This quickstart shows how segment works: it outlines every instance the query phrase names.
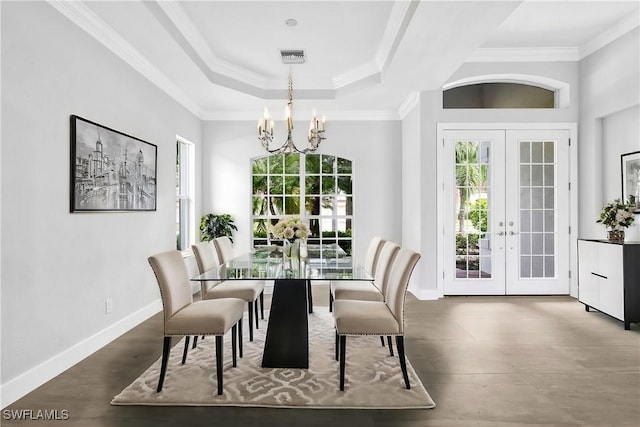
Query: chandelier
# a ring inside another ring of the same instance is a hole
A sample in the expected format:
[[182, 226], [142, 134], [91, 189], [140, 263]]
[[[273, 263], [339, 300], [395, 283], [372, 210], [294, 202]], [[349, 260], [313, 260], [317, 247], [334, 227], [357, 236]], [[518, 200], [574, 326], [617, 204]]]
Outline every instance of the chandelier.
[[304, 154], [316, 151], [322, 140], [326, 139], [324, 135], [326, 128], [326, 118], [323, 116], [321, 121], [318, 120], [314, 109], [310, 123], [307, 138], [310, 146], [302, 150], [298, 149], [295, 145], [292, 138], [293, 122], [293, 85], [291, 73], [289, 74], [288, 83], [288, 102], [285, 111], [285, 118], [288, 132], [286, 141], [279, 148], [271, 149], [270, 145], [273, 140], [274, 122], [267, 109], [265, 108], [263, 117], [258, 120], [257, 131], [259, 140], [263, 148], [270, 153], [276, 154], [287, 153], [300, 153]]

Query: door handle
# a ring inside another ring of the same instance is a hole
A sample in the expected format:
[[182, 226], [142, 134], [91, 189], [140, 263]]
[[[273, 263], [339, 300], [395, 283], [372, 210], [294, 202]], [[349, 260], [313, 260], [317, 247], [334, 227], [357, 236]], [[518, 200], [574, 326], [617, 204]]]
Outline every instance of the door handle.
[[505, 232], [501, 231], [496, 234], [499, 236], [504, 236], [505, 234]]
[[518, 232], [510, 231], [509, 234], [511, 236], [518, 234], [516, 233]]

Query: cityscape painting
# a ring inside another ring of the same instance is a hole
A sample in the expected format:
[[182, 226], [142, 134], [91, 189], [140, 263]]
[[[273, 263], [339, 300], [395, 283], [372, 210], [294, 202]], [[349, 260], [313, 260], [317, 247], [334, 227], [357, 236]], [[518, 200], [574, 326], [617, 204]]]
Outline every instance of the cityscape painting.
[[71, 119], [71, 212], [112, 211], [156, 211], [156, 176], [157, 146], [72, 114]]
[[630, 196], [634, 196], [636, 205], [635, 208], [634, 213], [640, 213], [640, 151], [636, 151], [636, 152], [621, 154], [622, 172], [622, 198], [625, 202]]

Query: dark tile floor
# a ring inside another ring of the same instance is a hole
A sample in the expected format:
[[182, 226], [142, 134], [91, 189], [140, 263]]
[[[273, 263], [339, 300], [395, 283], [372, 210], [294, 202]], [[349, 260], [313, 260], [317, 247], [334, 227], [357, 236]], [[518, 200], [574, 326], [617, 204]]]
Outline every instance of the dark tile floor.
[[[139, 375], [160, 356], [162, 337], [161, 315], [156, 315], [75, 366], [5, 409], [66, 409], [70, 417], [65, 421], [30, 421], [0, 420], [2, 426], [169, 426], [350, 426], [357, 427], [380, 426], [582, 426], [605, 427], [640, 426], [640, 326], [634, 323], [630, 331], [624, 331], [621, 323], [597, 312], [585, 312], [582, 305], [571, 297], [452, 297], [434, 301], [420, 301], [410, 295], [407, 299], [406, 336], [407, 356], [438, 406], [431, 410], [346, 410], [274, 409], [211, 407], [141, 407], [110, 406], [110, 400]], [[327, 286], [314, 286], [314, 304], [327, 304]]]

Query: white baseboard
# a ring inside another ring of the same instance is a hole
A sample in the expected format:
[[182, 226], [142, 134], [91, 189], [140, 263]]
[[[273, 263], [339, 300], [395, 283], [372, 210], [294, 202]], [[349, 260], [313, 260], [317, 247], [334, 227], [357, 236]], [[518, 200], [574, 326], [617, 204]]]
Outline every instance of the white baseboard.
[[101, 331], [74, 345], [68, 349], [58, 354], [0, 386], [0, 407], [4, 408], [84, 359], [134, 327], [162, 310], [162, 303], [159, 299], [154, 302], [109, 326]]
[[411, 288], [407, 290], [412, 293], [414, 296], [420, 300], [436, 300], [440, 299], [440, 295], [438, 289], [421, 289]]

